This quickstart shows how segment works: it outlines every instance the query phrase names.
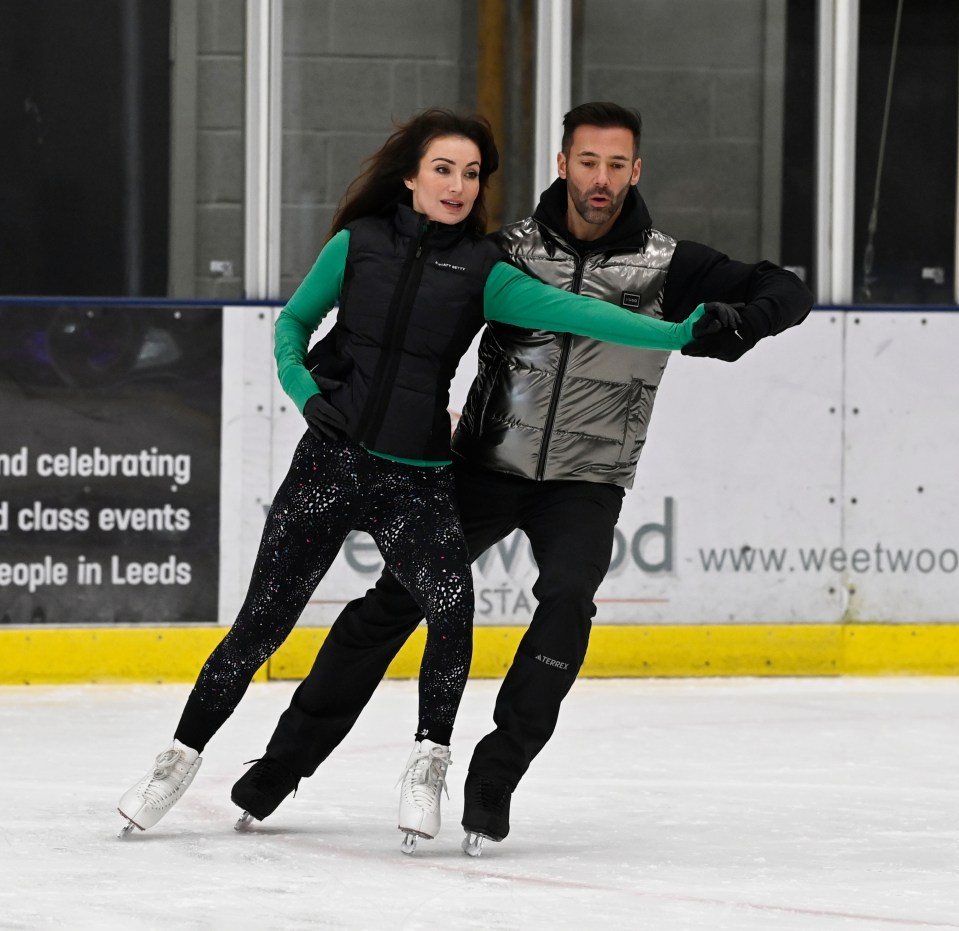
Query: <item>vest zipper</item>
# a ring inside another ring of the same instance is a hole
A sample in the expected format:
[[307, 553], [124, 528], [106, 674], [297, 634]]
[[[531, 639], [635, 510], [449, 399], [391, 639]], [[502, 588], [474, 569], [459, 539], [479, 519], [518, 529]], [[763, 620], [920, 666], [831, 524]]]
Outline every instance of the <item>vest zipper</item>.
[[360, 444], [372, 449], [383, 422], [387, 408], [392, 387], [396, 377], [402, 356], [404, 339], [425, 263], [426, 246], [425, 241], [432, 228], [431, 222], [423, 224], [415, 241], [411, 244], [405, 264], [393, 294], [384, 327], [384, 347], [373, 376], [367, 400], [357, 433]]
[[[536, 472], [536, 480], [543, 480], [545, 475], [550, 440], [558, 406], [559, 398], [572, 345], [572, 335], [567, 333], [562, 335], [562, 347], [560, 360], [557, 370], [551, 395]], [[585, 257], [578, 255], [574, 273], [573, 284], [569, 291], [579, 294], [581, 290]]]

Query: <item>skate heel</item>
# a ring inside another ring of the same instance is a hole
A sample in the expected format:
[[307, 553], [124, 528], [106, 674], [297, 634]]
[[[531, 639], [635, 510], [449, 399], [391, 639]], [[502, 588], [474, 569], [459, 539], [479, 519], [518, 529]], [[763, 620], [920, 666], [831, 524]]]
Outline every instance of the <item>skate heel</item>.
[[401, 852], [411, 854], [415, 852], [419, 839], [432, 840], [436, 834], [429, 834], [424, 831], [418, 831], [408, 828], [399, 827], [399, 829], [405, 832], [404, 837], [401, 843]]
[[475, 832], [467, 831], [461, 846], [464, 853], [471, 857], [479, 857], [482, 853], [484, 843], [487, 838], [486, 835], [480, 834]]
[[249, 811], [243, 811], [241, 815], [234, 824], [234, 830], [240, 832], [245, 831], [249, 825], [251, 827], [255, 819]]

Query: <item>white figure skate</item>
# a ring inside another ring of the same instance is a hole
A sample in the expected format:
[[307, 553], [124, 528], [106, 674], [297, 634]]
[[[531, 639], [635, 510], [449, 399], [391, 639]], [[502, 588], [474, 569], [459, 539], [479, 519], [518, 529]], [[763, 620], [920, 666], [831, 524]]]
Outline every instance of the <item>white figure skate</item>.
[[157, 757], [153, 768], [134, 786], [123, 795], [118, 805], [118, 811], [128, 821], [118, 836], [123, 838], [135, 828], [145, 830], [155, 825], [179, 800], [191, 783], [202, 762], [198, 752], [175, 740], [172, 744]]
[[441, 796], [446, 787], [446, 773], [451, 761], [450, 747], [436, 744], [427, 739], [416, 743], [400, 779], [401, 787], [398, 827], [405, 835], [401, 847], [402, 853], [413, 854], [419, 838], [433, 839], [438, 832], [441, 824]]

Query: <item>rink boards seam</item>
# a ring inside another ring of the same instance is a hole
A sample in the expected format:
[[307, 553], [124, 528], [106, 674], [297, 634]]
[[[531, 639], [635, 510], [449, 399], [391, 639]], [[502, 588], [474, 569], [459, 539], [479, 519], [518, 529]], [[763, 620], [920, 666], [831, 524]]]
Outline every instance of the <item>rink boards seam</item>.
[[[959, 624], [774, 624], [758, 625], [594, 625], [588, 653], [581, 675], [589, 677], [812, 676], [855, 675], [959, 675]], [[226, 632], [221, 626], [197, 627], [101, 628], [53, 628], [23, 627], [0, 630], [0, 684], [38, 684], [112, 682], [193, 682], [204, 660]], [[328, 630], [309, 627], [295, 630], [278, 652], [259, 670], [254, 681], [304, 678]], [[472, 678], [501, 678], [506, 670], [526, 628], [482, 626], [475, 628]], [[414, 678], [418, 673], [426, 631], [421, 627], [409, 640], [386, 672], [392, 678]]]

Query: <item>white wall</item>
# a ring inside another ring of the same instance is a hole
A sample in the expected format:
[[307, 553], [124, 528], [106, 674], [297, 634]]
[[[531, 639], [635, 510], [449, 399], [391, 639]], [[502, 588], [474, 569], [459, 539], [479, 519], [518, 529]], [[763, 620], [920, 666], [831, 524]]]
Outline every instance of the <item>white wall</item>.
[[[815, 311], [802, 326], [763, 343], [735, 365], [674, 355], [662, 384], [635, 488], [628, 492], [619, 526], [613, 566], [598, 596], [599, 623], [696, 623], [886, 621], [955, 621], [959, 616], [959, 498], [953, 484], [959, 461], [959, 381], [955, 377], [954, 346], [959, 344], [959, 313], [918, 311]], [[270, 494], [283, 477], [304, 423], [274, 378], [270, 324], [255, 307], [225, 311], [221, 622], [230, 624], [244, 594]], [[525, 538], [509, 539], [475, 567], [478, 623], [527, 623], [532, 610], [535, 571]], [[358, 596], [376, 580], [380, 559], [368, 536], [350, 540], [304, 615], [303, 624], [329, 624], [345, 601]], [[475, 351], [465, 357], [454, 383], [453, 406], [459, 407], [475, 368]]]

